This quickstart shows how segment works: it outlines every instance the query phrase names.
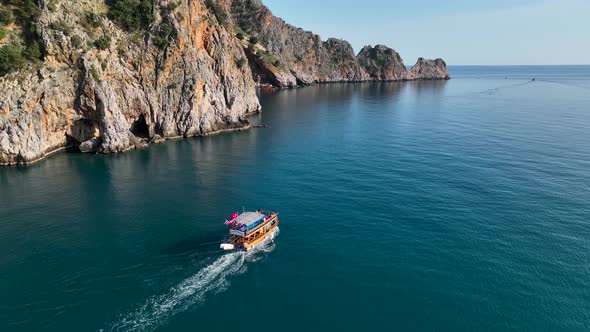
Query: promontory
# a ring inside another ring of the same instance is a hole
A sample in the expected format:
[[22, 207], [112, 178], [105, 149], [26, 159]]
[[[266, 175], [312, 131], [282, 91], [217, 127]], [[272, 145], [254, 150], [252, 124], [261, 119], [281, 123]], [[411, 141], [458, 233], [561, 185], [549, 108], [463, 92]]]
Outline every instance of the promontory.
[[353, 82], [432, 79], [449, 79], [445, 61], [421, 59], [408, 71], [397, 51], [382, 45], [366, 46], [357, 55], [347, 41], [331, 38], [324, 41], [318, 35], [290, 25], [277, 17], [258, 0], [3, 0], [0, 4], [0, 165], [28, 164], [66, 147], [78, 147], [82, 152], [107, 153], [121, 152], [171, 138], [204, 135], [224, 130], [248, 128], [247, 114], [261, 111], [256, 91], [257, 86], [293, 87], [326, 82]]

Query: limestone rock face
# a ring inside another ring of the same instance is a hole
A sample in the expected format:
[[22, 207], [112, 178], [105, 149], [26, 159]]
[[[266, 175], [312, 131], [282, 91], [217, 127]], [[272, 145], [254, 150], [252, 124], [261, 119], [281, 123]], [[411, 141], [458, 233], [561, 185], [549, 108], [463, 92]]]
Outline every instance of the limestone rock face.
[[443, 60], [439, 58], [434, 60], [430, 60], [422, 58], [419, 58], [416, 63], [411, 69], [408, 73], [409, 78], [414, 79], [423, 79], [427, 80], [442, 79], [451, 79], [446, 64]]
[[[356, 56], [351, 45], [346, 41], [332, 38], [324, 41], [316, 34], [288, 24], [274, 15], [260, 0], [223, 0], [224, 7], [230, 12], [233, 23], [247, 40], [242, 45], [246, 48], [255, 80], [259, 83], [285, 87], [323, 82], [389, 81], [419, 79], [440, 79], [449, 77], [444, 61], [431, 63], [426, 60], [419, 61], [419, 68], [409, 73], [399, 54], [392, 49], [382, 45], [364, 47]], [[255, 38], [256, 43], [248, 43], [248, 39]]]
[[93, 138], [81, 143], [79, 147], [80, 151], [84, 153], [97, 152], [101, 144], [101, 140], [97, 137], [93, 137]]
[[401, 80], [405, 80], [409, 79], [409, 76], [400, 55], [394, 50], [383, 45], [376, 45], [375, 47], [365, 46], [359, 53], [357, 57], [359, 63], [366, 71], [371, 79], [378, 81]]
[[[316, 34], [288, 24], [280, 18], [274, 16], [270, 10], [259, 0], [225, 0], [224, 3], [234, 23], [239, 29], [243, 30], [245, 35], [258, 39], [261, 47], [248, 46], [255, 49], [260, 59], [253, 68], [255, 75], [259, 74], [263, 80], [267, 76], [266, 71], [273, 72], [267, 83], [285, 87], [322, 82], [351, 81], [361, 81], [369, 78], [357, 62], [353, 48], [348, 42], [338, 39], [330, 39], [324, 41]], [[267, 60], [269, 57], [279, 59], [278, 66]]]
[[[176, 0], [177, 7], [166, 18], [166, 24], [172, 27], [176, 37], [163, 45], [155, 41], [153, 33], [127, 32], [121, 30], [107, 18], [105, 0], [51, 1], [41, 1], [42, 9], [36, 26], [47, 54], [42, 63], [0, 78], [0, 164], [6, 165], [31, 162], [68, 145], [80, 145], [83, 150], [110, 153], [143, 146], [150, 140], [183, 136], [201, 135], [228, 128], [234, 128], [246, 125], [245, 115], [261, 110], [249, 66], [237, 66], [238, 60], [247, 58], [242, 47], [237, 41], [231, 27], [221, 24], [205, 4], [205, 0]], [[171, 7], [169, 0], [155, 0], [154, 12]], [[157, 31], [165, 17], [158, 15], [151, 31]], [[95, 46], [102, 36], [110, 36], [106, 47]], [[92, 24], [85, 23], [84, 18], [91, 14], [98, 19]]]

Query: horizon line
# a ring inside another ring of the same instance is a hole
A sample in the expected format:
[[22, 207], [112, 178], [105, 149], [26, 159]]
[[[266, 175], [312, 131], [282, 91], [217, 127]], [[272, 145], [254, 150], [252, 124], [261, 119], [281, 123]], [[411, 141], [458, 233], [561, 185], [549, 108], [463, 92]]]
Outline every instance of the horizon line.
[[589, 64], [447, 64], [447, 66], [452, 67], [450, 66], [461, 67], [484, 67], [501, 66], [505, 67], [512, 66], [527, 66], [531, 67], [538, 66], [547, 66], [545, 67], [552, 66], [590, 66], [590, 62]]

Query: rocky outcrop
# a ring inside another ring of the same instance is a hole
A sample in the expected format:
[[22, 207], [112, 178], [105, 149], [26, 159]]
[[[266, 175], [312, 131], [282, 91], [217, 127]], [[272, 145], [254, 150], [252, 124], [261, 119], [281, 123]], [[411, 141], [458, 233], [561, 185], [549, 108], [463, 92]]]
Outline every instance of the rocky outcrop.
[[408, 73], [399, 53], [383, 45], [378, 45], [374, 47], [366, 46], [359, 52], [357, 57], [358, 61], [361, 66], [368, 74], [371, 80], [381, 81], [394, 80], [405, 80], [409, 79]]
[[[259, 42], [260, 47], [253, 45], [248, 46], [260, 59], [252, 69], [255, 75], [259, 75], [263, 79], [268, 76], [265, 72], [272, 72], [271, 79], [265, 82], [284, 87], [322, 82], [349, 81], [358, 81], [369, 79], [356, 60], [354, 50], [348, 42], [338, 39], [331, 39], [324, 41], [317, 35], [286, 23], [282, 19], [275, 17], [269, 9], [259, 0], [225, 0], [226, 9], [230, 11], [234, 23], [243, 33], [247, 39], [251, 37], [256, 38]], [[270, 59], [278, 59], [279, 65], [275, 65]], [[261, 67], [263, 73], [259, 74]]]
[[451, 79], [446, 64], [443, 60], [439, 58], [434, 60], [430, 60], [422, 58], [419, 58], [417, 62], [411, 69], [408, 73], [409, 78], [412, 79], [433, 80], [438, 79]]
[[445, 61], [433, 60], [418, 60], [419, 67], [412, 71], [407, 70], [399, 54], [392, 49], [382, 45], [364, 47], [356, 56], [351, 45], [346, 41], [332, 38], [324, 41], [316, 34], [288, 24], [274, 15], [260, 0], [223, 0], [226, 10], [230, 11], [233, 22], [240, 34], [244, 36], [246, 41], [253, 37], [256, 43], [242, 43], [250, 52], [249, 57], [255, 79], [263, 83], [284, 87], [326, 82], [385, 81], [420, 79], [445, 79], [449, 77]]
[[[56, 0], [41, 2], [42, 8], [37, 24], [46, 54], [44, 62], [0, 79], [0, 163], [5, 165], [32, 162], [68, 145], [80, 145], [82, 151], [117, 152], [144, 146], [152, 140], [205, 134], [229, 128], [246, 126], [245, 115], [260, 110], [249, 66], [238, 66], [239, 60], [246, 57], [231, 28], [221, 24], [202, 0], [189, 0], [175, 1], [176, 6], [170, 6], [172, 1], [162, 0], [154, 1], [155, 13], [162, 13], [159, 8], [175, 8], [170, 13], [157, 15], [151, 31], [158, 31], [158, 25], [165, 24], [174, 31], [175, 38], [162, 42], [149, 33], [123, 31], [105, 16], [105, 1], [87, 0], [72, 1]], [[89, 17], [94, 18], [90, 24], [85, 19]]]

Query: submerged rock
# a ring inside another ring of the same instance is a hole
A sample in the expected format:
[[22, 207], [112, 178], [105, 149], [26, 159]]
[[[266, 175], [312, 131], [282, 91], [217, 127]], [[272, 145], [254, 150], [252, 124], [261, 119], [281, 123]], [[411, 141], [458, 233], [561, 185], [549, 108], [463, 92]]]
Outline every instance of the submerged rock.
[[83, 142], [79, 145], [79, 150], [84, 153], [98, 152], [98, 150], [101, 144], [101, 142], [100, 138], [96, 137], [95, 137]]

